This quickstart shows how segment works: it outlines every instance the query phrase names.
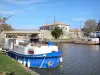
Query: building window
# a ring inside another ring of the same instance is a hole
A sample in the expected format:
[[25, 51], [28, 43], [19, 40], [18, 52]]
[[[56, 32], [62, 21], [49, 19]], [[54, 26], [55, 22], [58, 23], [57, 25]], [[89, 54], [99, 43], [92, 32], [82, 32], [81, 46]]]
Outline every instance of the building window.
[[42, 28], [39, 29], [42, 30]]
[[65, 27], [65, 30], [67, 30], [67, 27]]

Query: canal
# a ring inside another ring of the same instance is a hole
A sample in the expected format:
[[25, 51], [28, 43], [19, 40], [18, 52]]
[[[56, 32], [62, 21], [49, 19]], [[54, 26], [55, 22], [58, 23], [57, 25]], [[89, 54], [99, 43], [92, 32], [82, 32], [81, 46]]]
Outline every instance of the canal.
[[59, 43], [59, 48], [63, 53], [63, 62], [62, 64], [63, 68], [60, 68], [60, 66], [54, 69], [32, 69], [41, 75], [100, 75], [100, 46], [98, 45], [85, 45], [75, 44], [71, 44], [61, 43], [60, 45]]

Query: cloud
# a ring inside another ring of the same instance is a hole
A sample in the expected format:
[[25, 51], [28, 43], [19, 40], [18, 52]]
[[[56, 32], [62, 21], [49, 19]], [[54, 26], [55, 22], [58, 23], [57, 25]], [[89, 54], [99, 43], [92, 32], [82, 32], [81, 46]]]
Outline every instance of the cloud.
[[45, 4], [41, 6], [58, 6], [63, 4], [65, 3], [58, 3], [56, 4]]
[[28, 4], [40, 2], [44, 2], [48, 0], [1, 0], [6, 3], [19, 4]]
[[32, 9], [35, 9], [43, 7], [47, 7], [58, 6], [63, 4], [65, 3], [54, 3], [56, 4], [52, 3], [54, 4], [40, 4], [35, 6], [31, 6], [30, 8], [26, 8], [30, 10]]
[[10, 11], [0, 11], [0, 14], [14, 14], [14, 12]]
[[89, 11], [84, 11], [79, 14], [84, 15], [91, 15], [92, 13], [91, 14], [92, 10], [91, 12]]
[[[13, 28], [18, 29], [22, 29], [22, 30], [26, 29], [29, 30], [27, 29], [31, 30], [35, 30], [39, 29], [38, 25], [19, 25], [21, 26], [17, 25]], [[23, 27], [24, 27], [24, 28], [23, 29]]]
[[87, 19], [83, 18], [72, 18], [72, 20], [77, 22], [81, 21], [85, 21]]
[[0, 11], [0, 15], [1, 14], [13, 15], [18, 14], [24, 12], [19, 10], [17, 11]]

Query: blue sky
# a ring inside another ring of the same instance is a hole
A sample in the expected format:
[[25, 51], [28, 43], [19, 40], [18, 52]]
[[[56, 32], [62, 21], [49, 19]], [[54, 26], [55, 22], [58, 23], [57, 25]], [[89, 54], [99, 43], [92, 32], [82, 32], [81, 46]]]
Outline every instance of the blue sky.
[[85, 22], [88, 19], [95, 19], [97, 22], [100, 18], [100, 0], [0, 0], [0, 16], [3, 16], [8, 17], [10, 15], [14, 15], [8, 19], [7, 22], [8, 24], [12, 25], [13, 28], [20, 29], [36, 29], [41, 26], [45, 24], [47, 19], [48, 24], [49, 24], [53, 23], [53, 19], [54, 15], [56, 17], [56, 21], [59, 22], [63, 22], [69, 25], [70, 25], [71, 28], [79, 28], [80, 26], [80, 21], [83, 21], [82, 24], [83, 26], [84, 24], [84, 20]]

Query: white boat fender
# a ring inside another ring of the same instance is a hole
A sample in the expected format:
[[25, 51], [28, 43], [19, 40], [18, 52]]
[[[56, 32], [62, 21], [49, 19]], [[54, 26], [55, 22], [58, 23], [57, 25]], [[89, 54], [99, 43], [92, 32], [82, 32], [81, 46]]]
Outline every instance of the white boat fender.
[[50, 67], [53, 65], [53, 61], [49, 61], [48, 64], [49, 68]]
[[60, 62], [63, 62], [63, 60], [61, 56], [60, 58]]
[[22, 61], [19, 59], [18, 58], [18, 62], [22, 64]]
[[15, 59], [18, 60], [17, 55]]
[[21, 65], [22, 63], [22, 61], [20, 60]]
[[46, 54], [42, 55], [45, 57], [46, 57]]
[[18, 58], [18, 62], [20, 62], [20, 60]]
[[30, 67], [30, 61], [28, 59], [28, 63], [27, 67]]
[[26, 61], [24, 59], [23, 65], [26, 66]]

